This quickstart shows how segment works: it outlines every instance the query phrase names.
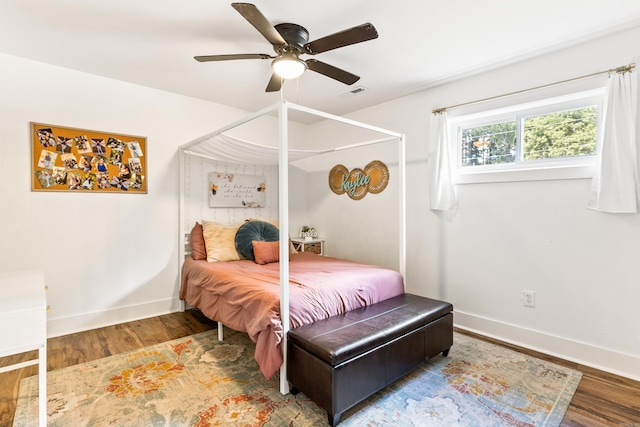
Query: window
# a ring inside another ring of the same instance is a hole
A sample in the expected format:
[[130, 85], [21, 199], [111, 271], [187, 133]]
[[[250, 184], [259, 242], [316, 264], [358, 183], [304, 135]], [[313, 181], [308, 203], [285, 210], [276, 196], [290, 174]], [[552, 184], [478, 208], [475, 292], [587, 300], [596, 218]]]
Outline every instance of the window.
[[456, 169], [457, 183], [513, 180], [546, 179], [590, 177], [596, 154], [599, 119], [604, 89], [599, 89], [565, 96], [451, 119], [453, 129], [451, 135], [455, 136]]

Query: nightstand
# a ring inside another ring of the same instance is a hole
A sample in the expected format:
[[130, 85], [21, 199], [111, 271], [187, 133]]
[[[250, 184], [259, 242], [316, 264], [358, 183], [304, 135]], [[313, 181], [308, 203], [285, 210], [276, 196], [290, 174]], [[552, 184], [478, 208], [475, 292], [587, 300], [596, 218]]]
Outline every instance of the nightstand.
[[47, 307], [45, 291], [46, 291], [43, 272], [33, 271], [17, 271], [13, 272], [0, 273], [0, 357], [24, 353], [34, 350], [38, 350], [38, 358], [26, 362], [18, 363], [0, 368], [0, 373], [17, 369], [36, 364], [39, 365], [38, 377], [39, 391], [39, 426], [46, 426], [47, 422], [46, 404], [47, 400], [46, 380], [47, 376], [47, 350], [46, 319]]
[[324, 239], [316, 238], [310, 240], [306, 240], [302, 237], [298, 237], [294, 238], [291, 238], [292, 243], [297, 252], [307, 252], [314, 253], [320, 255], [324, 255]]

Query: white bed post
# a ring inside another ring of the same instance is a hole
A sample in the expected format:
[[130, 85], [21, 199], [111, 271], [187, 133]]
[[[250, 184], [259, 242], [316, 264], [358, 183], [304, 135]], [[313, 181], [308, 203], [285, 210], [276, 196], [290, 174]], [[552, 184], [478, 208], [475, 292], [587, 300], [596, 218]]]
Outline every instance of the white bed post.
[[405, 136], [403, 133], [399, 139], [399, 150], [398, 154], [399, 158], [398, 165], [399, 177], [400, 181], [399, 186], [399, 216], [400, 214], [399, 223], [399, 271], [404, 280], [405, 292], [406, 290], [406, 182], [405, 159]]
[[288, 153], [288, 113], [286, 101], [282, 101], [279, 107], [278, 122], [279, 134], [279, 214], [280, 245], [279, 249], [280, 269], [280, 314], [283, 330], [281, 345], [283, 360], [280, 370], [280, 392], [283, 394], [289, 394], [289, 385], [287, 375], [287, 335], [290, 327], [289, 310], [289, 216], [288, 170], [289, 168]]
[[[185, 155], [184, 151], [181, 147], [179, 150], [179, 225], [178, 230], [179, 234], [178, 238], [179, 246], [178, 272], [180, 278], [180, 273], [182, 269], [182, 266], [185, 260], [185, 236], [184, 232], [185, 230], [184, 226], [185, 204], [185, 167], [184, 163], [185, 159]], [[184, 300], [180, 300], [180, 311], [184, 312], [186, 308], [186, 304]]]

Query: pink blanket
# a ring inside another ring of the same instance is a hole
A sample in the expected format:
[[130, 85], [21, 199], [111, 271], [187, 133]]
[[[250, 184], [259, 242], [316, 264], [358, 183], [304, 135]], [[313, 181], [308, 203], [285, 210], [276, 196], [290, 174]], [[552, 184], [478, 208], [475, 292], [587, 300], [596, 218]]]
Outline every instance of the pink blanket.
[[[183, 265], [180, 298], [190, 305], [199, 309], [210, 319], [221, 322], [235, 330], [246, 332], [256, 344], [255, 357], [265, 377], [270, 378], [280, 367], [283, 361], [280, 346], [283, 336], [283, 330], [280, 316], [279, 263], [259, 265], [249, 260], [226, 262], [216, 262], [198, 261], [188, 258]], [[289, 268], [290, 282], [290, 327], [294, 328], [342, 313], [363, 306], [372, 304], [404, 293], [403, 278], [398, 272], [385, 268], [307, 253], [292, 254]]]

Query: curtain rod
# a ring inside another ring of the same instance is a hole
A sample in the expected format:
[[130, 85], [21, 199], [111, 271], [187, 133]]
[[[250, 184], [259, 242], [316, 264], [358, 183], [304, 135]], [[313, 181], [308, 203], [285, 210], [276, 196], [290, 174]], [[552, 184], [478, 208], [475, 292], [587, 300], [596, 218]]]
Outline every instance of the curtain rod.
[[588, 78], [604, 74], [631, 72], [635, 67], [635, 63], [629, 64], [615, 68], [589, 74], [564, 80], [535, 87], [512, 92], [504, 94], [481, 99], [432, 110], [432, 114], [440, 114], [448, 110], [460, 107], [511, 96], [549, 87], [557, 85]]

